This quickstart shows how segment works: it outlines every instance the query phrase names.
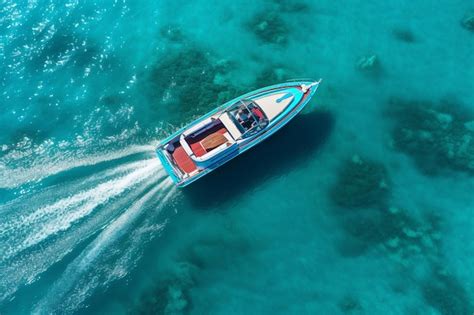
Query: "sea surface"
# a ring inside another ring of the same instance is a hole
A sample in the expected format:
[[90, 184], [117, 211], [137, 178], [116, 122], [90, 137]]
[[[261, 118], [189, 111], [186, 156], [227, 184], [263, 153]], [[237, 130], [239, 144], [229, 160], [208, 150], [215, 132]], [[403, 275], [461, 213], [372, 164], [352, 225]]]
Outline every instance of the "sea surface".
[[[0, 314], [467, 314], [474, 314], [474, 2], [465, 0], [309, 1], [300, 0], [165, 1], [0, 0]], [[276, 135], [185, 189], [176, 189], [153, 152], [159, 140], [231, 98], [260, 87], [297, 78], [323, 78], [320, 88], [305, 110]]]

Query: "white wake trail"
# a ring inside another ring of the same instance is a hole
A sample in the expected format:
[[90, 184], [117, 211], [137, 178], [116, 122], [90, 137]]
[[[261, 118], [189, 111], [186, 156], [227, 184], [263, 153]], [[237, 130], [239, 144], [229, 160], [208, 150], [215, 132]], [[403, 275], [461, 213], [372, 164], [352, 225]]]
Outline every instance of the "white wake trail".
[[[143, 212], [151, 207], [161, 209], [174, 192], [171, 180], [166, 178], [131, 205], [129, 209], [109, 224], [97, 237], [66, 269], [63, 275], [53, 286], [45, 297], [35, 306], [34, 313], [38, 314], [49, 313], [56, 310], [60, 304], [61, 311], [72, 312], [99, 286], [107, 286], [109, 282], [122, 276], [127, 273], [127, 263], [130, 268], [130, 261], [125, 257], [131, 257], [140, 246], [141, 232], [143, 227], [133, 230], [133, 226]], [[121, 254], [113, 245], [125, 235], [125, 243], [130, 244]], [[155, 229], [160, 230], [164, 225], [157, 225]], [[119, 258], [108, 264], [118, 254]], [[114, 264], [119, 263], [120, 267]], [[115, 276], [111, 276], [112, 271]]]
[[78, 220], [90, 215], [92, 211], [99, 206], [120, 195], [132, 187], [153, 175], [159, 166], [153, 160], [143, 160], [143, 166], [127, 175], [118, 179], [114, 179], [103, 183], [93, 188], [62, 199], [50, 205], [40, 208], [34, 212], [26, 216], [20, 216], [12, 222], [7, 222], [0, 225], [0, 239], [4, 235], [16, 231], [23, 231], [28, 230], [28, 234], [23, 237], [17, 237], [10, 241], [8, 246], [3, 250], [0, 250], [0, 262], [11, 257], [12, 255], [22, 251], [43, 241], [49, 237], [67, 229]]
[[52, 186], [48, 186], [38, 191], [30, 192], [0, 206], [0, 215], [4, 218], [3, 222], [11, 221], [17, 219], [19, 215], [24, 216], [37, 210], [38, 209], [30, 206], [33, 205], [47, 205], [56, 202], [59, 198], [75, 194], [79, 191], [87, 190], [88, 188], [96, 186], [103, 182], [121, 175], [122, 176], [143, 166], [143, 160], [125, 163], [90, 175], [85, 178], [78, 179], [65, 183], [57, 184]]
[[94, 165], [126, 157], [134, 154], [150, 152], [155, 148], [151, 145], [139, 145], [128, 147], [124, 149], [106, 153], [102, 152], [91, 155], [82, 153], [79, 151], [74, 151], [58, 150], [58, 152], [47, 154], [43, 152], [38, 153], [36, 148], [24, 149], [10, 153], [0, 159], [0, 178], [3, 178], [0, 182], [0, 188], [11, 189], [15, 188], [27, 183], [40, 181], [45, 178], [59, 173], [68, 171], [75, 168]]
[[51, 239], [47, 244], [14, 256], [9, 260], [4, 262], [3, 267], [0, 263], [0, 268], [4, 270], [5, 276], [0, 281], [0, 301], [4, 300], [15, 293], [21, 285], [33, 283], [35, 281], [54, 264], [59, 262], [82, 242], [95, 233], [103, 229], [106, 224], [111, 221], [125, 209], [131, 201], [136, 199], [142, 193], [148, 189], [154, 183], [156, 183], [156, 179], [152, 177], [138, 185], [124, 196], [108, 204], [93, 216], [76, 227], [68, 230], [59, 237]]
[[84, 269], [111, 243], [117, 238], [125, 233], [126, 229], [124, 228], [127, 224], [131, 224], [144, 209], [143, 205], [159, 192], [158, 199], [163, 195], [163, 188], [169, 188], [170, 181], [165, 180], [148, 192], [136, 202], [132, 206], [132, 207], [111, 223], [99, 236], [85, 255], [80, 261], [80, 270]]
[[158, 159], [154, 158], [143, 160], [123, 163], [76, 180], [66, 182], [59, 185], [47, 187], [35, 193], [23, 195], [0, 207], [0, 244], [0, 268], [2, 275], [0, 279], [0, 304], [10, 298], [22, 287], [36, 281], [55, 264], [60, 262], [80, 244], [95, 233], [99, 232], [122, 213], [137, 198], [157, 182], [163, 182], [166, 175]]

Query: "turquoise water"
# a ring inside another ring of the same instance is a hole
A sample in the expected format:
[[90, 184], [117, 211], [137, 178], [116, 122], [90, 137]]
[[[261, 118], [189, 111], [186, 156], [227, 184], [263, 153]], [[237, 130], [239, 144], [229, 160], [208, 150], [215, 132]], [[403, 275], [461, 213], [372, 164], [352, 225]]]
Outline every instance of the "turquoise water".
[[[466, 0], [361, 2], [357, 1], [191, 1], [3, 1], [0, 6], [0, 89], [0, 314], [54, 313], [141, 314], [470, 314], [474, 312], [474, 84], [474, 41], [473, 4]], [[269, 140], [187, 188], [176, 189], [153, 154], [157, 142], [181, 126], [235, 96], [272, 83], [308, 77], [324, 79], [316, 95], [302, 114]]]

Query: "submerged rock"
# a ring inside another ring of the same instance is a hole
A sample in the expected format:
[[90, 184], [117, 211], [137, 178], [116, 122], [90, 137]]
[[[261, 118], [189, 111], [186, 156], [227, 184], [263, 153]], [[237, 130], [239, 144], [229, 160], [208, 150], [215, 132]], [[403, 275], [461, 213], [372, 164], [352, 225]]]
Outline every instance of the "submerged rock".
[[268, 11], [256, 14], [248, 23], [247, 28], [252, 31], [259, 40], [265, 43], [277, 44], [278, 45], [283, 45], [287, 44], [288, 40], [288, 36], [290, 32], [290, 29], [285, 22], [278, 12]]
[[380, 64], [377, 56], [375, 55], [367, 55], [369, 56], [364, 56], [358, 59], [357, 63], [356, 61], [356, 66], [358, 70], [364, 71], [368, 71], [372, 72], [377, 70], [380, 66]]
[[461, 22], [462, 27], [472, 32], [474, 32], [474, 11], [469, 11], [471, 12], [466, 13]]
[[386, 169], [383, 164], [373, 161], [361, 158], [356, 154], [349, 160], [345, 161], [339, 172], [337, 181], [331, 190], [330, 195], [333, 202], [337, 205], [344, 208], [351, 208], [378, 207], [386, 205], [389, 195], [389, 186], [390, 180]]
[[402, 28], [397, 28], [392, 31], [392, 36], [393, 34], [394, 38], [402, 42], [408, 43], [412, 43], [416, 42], [416, 38], [414, 34], [411, 30]]
[[434, 175], [445, 169], [464, 171], [474, 174], [474, 142], [473, 119], [472, 114], [461, 112], [460, 105], [443, 102], [438, 106], [429, 102], [416, 101], [390, 100], [388, 113], [396, 119], [392, 132], [393, 143], [396, 148], [412, 157], [415, 161], [417, 166], [426, 174]]
[[357, 299], [351, 295], [346, 295], [339, 301], [338, 306], [342, 313], [347, 314], [353, 314], [358, 313], [363, 311], [362, 307]]
[[169, 25], [163, 26], [160, 30], [160, 35], [165, 38], [172, 42], [182, 42], [185, 38], [185, 36], [182, 31], [180, 27], [176, 25], [171, 24]]

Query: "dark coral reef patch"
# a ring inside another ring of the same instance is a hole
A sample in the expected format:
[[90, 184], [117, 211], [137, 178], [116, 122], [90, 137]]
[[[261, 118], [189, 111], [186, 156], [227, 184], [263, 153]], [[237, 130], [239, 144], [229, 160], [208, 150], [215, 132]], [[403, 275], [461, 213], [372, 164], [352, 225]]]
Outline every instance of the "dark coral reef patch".
[[390, 207], [387, 212], [384, 222], [390, 222], [390, 227], [387, 231], [387, 237], [383, 244], [383, 248], [389, 252], [392, 260], [404, 267], [410, 266], [413, 258], [420, 257], [428, 261], [435, 261], [439, 259], [441, 243], [441, 223], [439, 217], [431, 213], [426, 213], [419, 218], [410, 215], [408, 210], [395, 207]]
[[434, 270], [431, 276], [423, 281], [421, 288], [422, 294], [425, 301], [439, 311], [443, 315], [471, 314], [473, 309], [472, 301], [469, 296], [466, 290], [457, 278], [440, 268]]
[[383, 242], [390, 238], [395, 228], [388, 212], [383, 210], [388, 207], [390, 196], [390, 179], [387, 171], [384, 165], [378, 162], [355, 155], [350, 159], [346, 159], [342, 164], [338, 172], [336, 181], [329, 190], [329, 196], [335, 207], [334, 215], [341, 226], [347, 235], [340, 247], [341, 252], [345, 255], [359, 255], [372, 246]]
[[173, 270], [169, 271], [166, 277], [158, 281], [154, 288], [149, 291], [140, 299], [139, 303], [136, 307], [129, 310], [129, 314], [188, 314], [192, 308], [190, 293], [190, 290], [195, 286], [195, 279], [196, 267], [188, 263], [178, 263]]
[[468, 11], [464, 16], [461, 21], [461, 26], [467, 30], [473, 32], [474, 32], [474, 11]]
[[413, 158], [416, 164], [423, 173], [430, 175], [436, 175], [447, 170], [456, 170], [474, 174], [474, 116], [462, 108], [460, 104], [444, 101], [439, 104], [423, 101], [409, 101], [397, 99], [392, 99], [389, 103], [388, 113], [394, 118], [395, 122], [392, 131], [393, 144], [395, 148]]
[[[262, 44], [273, 44], [279, 46], [286, 46], [288, 43], [292, 34], [292, 26], [289, 22], [294, 19], [298, 19], [299, 23], [298, 26], [301, 27], [301, 22], [306, 13], [311, 12], [311, 7], [306, 3], [300, 1], [276, 0], [267, 1], [266, 7], [252, 16], [244, 25], [248, 31], [255, 35], [255, 36]], [[287, 20], [285, 17], [292, 18]]]
[[152, 68], [147, 79], [149, 86], [147, 90], [153, 101], [162, 103], [159, 107], [164, 108], [168, 111], [167, 114], [171, 116], [171, 121], [181, 123], [187, 121], [196, 115], [201, 115], [216, 107], [224, 101], [229, 100], [239, 94], [236, 87], [225, 80], [225, 74], [229, 72], [232, 67], [232, 63], [227, 60], [220, 60], [211, 54], [198, 47], [186, 47], [174, 51], [170, 51], [157, 62]]
[[340, 249], [342, 253], [349, 256], [358, 255], [376, 246], [387, 251], [393, 261], [403, 267], [409, 266], [412, 258], [422, 256], [426, 259], [436, 259], [439, 252], [440, 233], [438, 225], [429, 220], [429, 216], [420, 220], [410, 216], [408, 211], [394, 207], [387, 208], [371, 209], [365, 209], [354, 212], [342, 214], [338, 213], [338, 220], [341, 224], [348, 238], [345, 239]]
[[219, 226], [215, 229], [201, 231], [182, 245], [175, 253], [175, 257], [169, 260], [170, 266], [161, 270], [159, 275], [154, 279], [154, 283], [141, 297], [136, 304], [130, 307], [129, 313], [134, 314], [188, 314], [193, 313], [193, 292], [207, 286], [212, 286], [214, 280], [207, 275], [229, 270], [242, 263], [247, 264], [257, 245], [255, 241], [247, 237], [240, 229], [238, 224], [231, 220], [219, 218]]
[[[339, 249], [342, 256], [358, 256], [365, 253], [369, 250], [380, 250], [396, 266], [411, 280], [416, 279], [415, 286], [419, 288], [426, 303], [443, 315], [458, 314], [468, 314], [472, 307], [473, 302], [465, 289], [456, 277], [440, 266], [444, 266], [442, 247], [442, 233], [443, 223], [440, 216], [434, 210], [412, 211], [395, 206], [391, 195], [389, 175], [382, 163], [355, 156], [351, 159], [345, 160], [338, 174], [338, 178], [330, 191], [330, 197], [335, 206], [334, 215], [337, 223], [341, 225], [344, 234]], [[355, 298], [350, 297], [342, 300], [338, 306], [344, 313], [351, 313], [359, 310], [360, 306]], [[453, 117], [466, 116], [460, 109], [449, 111]], [[416, 273], [410, 269], [415, 265], [420, 265]], [[415, 113], [412, 118], [415, 122], [420, 119]], [[419, 277], [418, 271], [423, 270], [423, 276]], [[448, 125], [452, 123], [451, 119], [444, 119], [449, 121]]]
[[387, 251], [392, 259], [403, 266], [408, 266], [410, 259], [422, 255], [426, 258], [436, 259], [439, 251], [440, 233], [440, 225], [439, 218], [427, 211], [419, 218], [413, 215], [407, 210], [392, 205], [391, 190], [391, 181], [388, 172], [382, 163], [355, 155], [350, 159], [345, 160], [340, 169], [335, 183], [330, 190], [330, 198], [336, 207], [334, 213], [337, 222], [341, 225], [346, 235], [340, 249], [342, 254], [349, 256], [358, 255], [376, 246]]
[[390, 182], [386, 168], [381, 163], [373, 161], [355, 155], [350, 159], [346, 160], [339, 171], [338, 178], [330, 193], [332, 201], [338, 206], [346, 208], [351, 208], [378, 207], [386, 205], [389, 194], [389, 186]]
[[281, 17], [281, 13], [274, 11], [266, 11], [255, 14], [247, 24], [247, 29], [251, 31], [262, 43], [271, 44], [282, 45], [286, 45], [288, 42], [288, 37], [290, 33], [290, 29], [285, 20]]

